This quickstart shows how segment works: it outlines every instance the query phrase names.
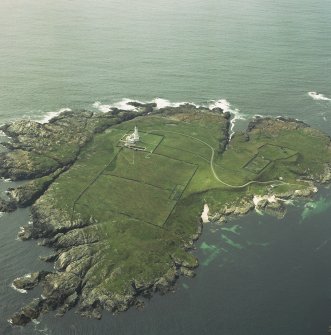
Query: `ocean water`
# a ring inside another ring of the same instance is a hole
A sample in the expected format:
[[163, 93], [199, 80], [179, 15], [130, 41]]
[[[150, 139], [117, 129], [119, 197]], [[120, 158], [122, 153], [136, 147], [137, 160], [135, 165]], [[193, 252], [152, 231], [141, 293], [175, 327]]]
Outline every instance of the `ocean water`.
[[[106, 110], [109, 105], [126, 106], [126, 99], [145, 101], [156, 100], [159, 105], [185, 101], [206, 105], [220, 105], [237, 115], [234, 132], [256, 114], [298, 118], [331, 135], [331, 1], [283, 0], [267, 2], [256, 0], [153, 0], [93, 0], [43, 0], [0, 0], [0, 124], [20, 118], [44, 120], [64, 109]], [[311, 335], [326, 334], [331, 320], [331, 272], [329, 264], [331, 232], [331, 192], [327, 189], [316, 196], [308, 210], [302, 202], [293, 206], [283, 221], [253, 214], [234, 221], [224, 228], [207, 225], [196, 249], [201, 265], [195, 279], [179, 279], [175, 293], [151, 299], [142, 311], [131, 310], [116, 316], [105, 313], [102, 321], [82, 319], [72, 311], [60, 319], [51, 314], [41, 318], [40, 323], [13, 329], [7, 322], [10, 314], [40, 292], [22, 294], [10, 288], [12, 279], [29, 271], [48, 268], [37, 256], [51, 253], [45, 248], [39, 247], [35, 241], [23, 242], [15, 240], [19, 227], [29, 221], [29, 210], [22, 210], [12, 214], [0, 214], [0, 334], [149, 334], [294, 335]], [[4, 191], [11, 183], [1, 181], [0, 192]]]

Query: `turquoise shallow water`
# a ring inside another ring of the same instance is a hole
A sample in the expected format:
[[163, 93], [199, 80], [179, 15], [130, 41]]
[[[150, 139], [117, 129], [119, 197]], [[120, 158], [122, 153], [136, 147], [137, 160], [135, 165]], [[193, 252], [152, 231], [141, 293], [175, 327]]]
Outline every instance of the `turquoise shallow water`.
[[[224, 99], [247, 119], [255, 114], [289, 116], [303, 120], [331, 134], [331, 101], [310, 97], [307, 92], [315, 91], [331, 99], [331, 4], [328, 0], [263, 2], [259, 0], [188, 0], [77, 1], [0, 0], [0, 123], [19, 118], [43, 119], [47, 113], [56, 112], [63, 108], [92, 109], [120, 101], [124, 98], [151, 100], [158, 97], [172, 101], [187, 101], [206, 104], [213, 100]], [[9, 289], [10, 282], [18, 275], [46, 266], [38, 260], [38, 255], [49, 252], [32, 242], [22, 243], [15, 240], [19, 226], [29, 221], [28, 210], [0, 216], [0, 334], [34, 334], [45, 329], [46, 334], [183, 334], [268, 335], [325, 334], [331, 319], [331, 275], [329, 264], [331, 229], [329, 225], [330, 209], [330, 193], [326, 190], [316, 209], [293, 208], [283, 221], [252, 215], [236, 221], [238, 235], [230, 231], [212, 233], [210, 227], [206, 228], [197, 252], [203, 264], [194, 280], [180, 280], [176, 293], [152, 299], [141, 312], [131, 311], [115, 317], [106, 314], [101, 322], [82, 319], [72, 313], [59, 320], [50, 315], [43, 318], [40, 324], [13, 330], [7, 325], [6, 318], [30, 297]], [[2, 191], [8, 184], [0, 184]]]

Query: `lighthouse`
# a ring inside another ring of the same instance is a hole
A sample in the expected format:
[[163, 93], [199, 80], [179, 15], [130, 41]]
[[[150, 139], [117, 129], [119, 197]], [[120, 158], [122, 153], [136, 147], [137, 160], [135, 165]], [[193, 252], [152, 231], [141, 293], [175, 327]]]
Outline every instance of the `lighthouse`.
[[134, 132], [129, 135], [125, 138], [125, 146], [130, 146], [138, 142], [139, 142], [140, 138], [138, 130], [138, 127], [136, 126], [135, 125]]
[[134, 137], [134, 142], [138, 142], [140, 138], [139, 135], [138, 131], [138, 127], [136, 125], [134, 129], [134, 135], [133, 133]]

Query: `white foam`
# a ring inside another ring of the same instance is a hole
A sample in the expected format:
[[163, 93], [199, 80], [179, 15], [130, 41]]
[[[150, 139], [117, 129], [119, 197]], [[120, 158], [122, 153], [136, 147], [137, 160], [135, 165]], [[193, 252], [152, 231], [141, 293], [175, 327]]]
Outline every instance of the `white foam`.
[[225, 99], [221, 99], [216, 101], [211, 101], [208, 106], [208, 108], [212, 110], [214, 108], [220, 108], [225, 112], [229, 112], [233, 116], [231, 119], [230, 135], [229, 139], [231, 140], [231, 139], [235, 132], [234, 131], [235, 124], [237, 120], [244, 120], [246, 119], [244, 115], [243, 115], [238, 108], [233, 109], [230, 103]]
[[324, 101], [331, 101], [331, 99], [327, 97], [320, 93], [315, 92], [311, 91], [313, 92], [308, 92], [308, 95], [315, 100]]
[[151, 103], [155, 103], [158, 110], [164, 108], [168, 107], [172, 107], [176, 108], [187, 104], [192, 105], [198, 108], [203, 106], [208, 108], [211, 110], [215, 108], [221, 108], [224, 112], [228, 112], [232, 114], [230, 132], [230, 140], [234, 133], [234, 127], [237, 120], [246, 120], [245, 116], [236, 108], [232, 108], [231, 104], [225, 99], [213, 100], [207, 103], [208, 104], [199, 105], [192, 102], [183, 101], [181, 102], [172, 102], [168, 100], [163, 98], [158, 97], [150, 101], [143, 102], [138, 100], [133, 99], [125, 98], [120, 101], [114, 103], [108, 104], [104, 104], [99, 101], [94, 102], [92, 106], [102, 112], [107, 113], [112, 108], [117, 108], [122, 110], [131, 111], [137, 111], [138, 109], [130, 104], [130, 102], [136, 102], [142, 104]]
[[149, 101], [142, 102], [140, 100], [125, 98], [120, 101], [110, 104], [104, 104], [99, 101], [94, 102], [92, 106], [100, 111], [104, 113], [108, 113], [111, 108], [116, 108], [127, 111], [138, 111], [137, 107], [131, 105], [130, 102], [134, 102], [142, 104], [155, 103], [156, 105], [156, 109], [160, 109], [168, 107], [178, 107], [187, 104], [193, 105], [197, 107], [199, 107], [199, 105], [197, 105], [191, 102], [172, 102], [166, 99], [160, 98], [159, 97]]
[[208, 215], [209, 213], [209, 206], [206, 204], [205, 203], [203, 211], [201, 215], [202, 222], [204, 223], [208, 223], [209, 221]]
[[141, 103], [140, 101], [126, 98], [125, 98], [120, 101], [116, 102], [113, 104], [103, 104], [99, 101], [96, 101], [92, 106], [102, 112], [105, 113], [109, 112], [111, 108], [117, 108], [121, 110], [130, 111], [137, 111], [137, 108], [129, 104], [129, 102], [137, 102]]
[[27, 290], [22, 289], [18, 289], [13, 283], [9, 286], [12, 288], [16, 291], [22, 293], [22, 294], [26, 294], [27, 292]]
[[13, 181], [9, 178], [0, 178], [1, 182], [11, 182]]
[[170, 102], [169, 100], [161, 98], [155, 98], [154, 100], [150, 101], [150, 103], [154, 103], [158, 106], [155, 108], [159, 109], [169, 107], [179, 107], [187, 104], [192, 105], [196, 107], [200, 107], [200, 106], [192, 102], [185, 102], [187, 101], [179, 102]]
[[245, 120], [246, 118], [240, 113], [238, 109], [234, 109], [236, 110], [229, 112], [234, 115], [233, 116], [233, 117], [230, 122], [231, 122], [230, 133], [229, 139], [230, 141], [235, 132], [234, 130], [235, 124], [237, 120]]
[[40, 120], [38, 120], [38, 122], [44, 124], [44, 123], [48, 123], [51, 119], [59, 115], [64, 112], [69, 111], [73, 111], [69, 108], [62, 108], [59, 110], [54, 112], [50, 112], [46, 113], [46, 115]]
[[215, 108], [220, 108], [225, 112], [232, 112], [231, 105], [226, 99], [220, 99], [216, 101], [214, 100], [213, 100], [208, 104], [208, 108], [211, 110]]
[[262, 201], [264, 198], [264, 197], [256, 195], [254, 195], [253, 200], [254, 205], [257, 206], [261, 200]]
[[137, 109], [137, 108], [127, 103], [132, 102], [136, 102], [140, 103], [140, 101], [138, 101], [125, 98], [120, 101], [114, 104], [113, 107], [117, 108], [121, 110], [130, 111], [136, 111]]
[[107, 113], [110, 109], [113, 106], [104, 104], [103, 105], [100, 101], [96, 101], [92, 106], [100, 111], [104, 113]]

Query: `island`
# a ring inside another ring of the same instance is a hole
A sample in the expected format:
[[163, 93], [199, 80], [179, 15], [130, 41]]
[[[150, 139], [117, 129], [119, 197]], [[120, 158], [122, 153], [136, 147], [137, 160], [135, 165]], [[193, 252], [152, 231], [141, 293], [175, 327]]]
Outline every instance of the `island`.
[[253, 209], [281, 217], [285, 215], [287, 201], [296, 197], [307, 197], [317, 192], [317, 185], [331, 181], [331, 142], [329, 136], [297, 120], [284, 118], [256, 117], [248, 125], [246, 130], [232, 133], [232, 116], [219, 108], [210, 109], [189, 104], [158, 109], [155, 104], [145, 104], [131, 101], [136, 110], [128, 111], [112, 108], [108, 112], [66, 111], [45, 123], [28, 120], [20, 120], [0, 126], [9, 139], [2, 144], [6, 149], [0, 155], [0, 177], [23, 182], [19, 187], [7, 189], [8, 199], [0, 199], [0, 211], [13, 211], [17, 208], [31, 206], [32, 223], [22, 227], [18, 234], [22, 240], [38, 239], [40, 244], [52, 250], [44, 262], [54, 262], [54, 270], [35, 272], [16, 279], [13, 284], [18, 290], [30, 290], [40, 285], [43, 294], [10, 317], [12, 325], [23, 325], [49, 311], [56, 311], [61, 316], [74, 306], [83, 316], [101, 318], [103, 309], [113, 312], [125, 311], [131, 306], [141, 306], [141, 297], [148, 297], [157, 292], [164, 293], [172, 289], [176, 281], [181, 275], [193, 277], [198, 261], [192, 252], [195, 242], [202, 232], [204, 221], [225, 222], [229, 216], [246, 214]]

